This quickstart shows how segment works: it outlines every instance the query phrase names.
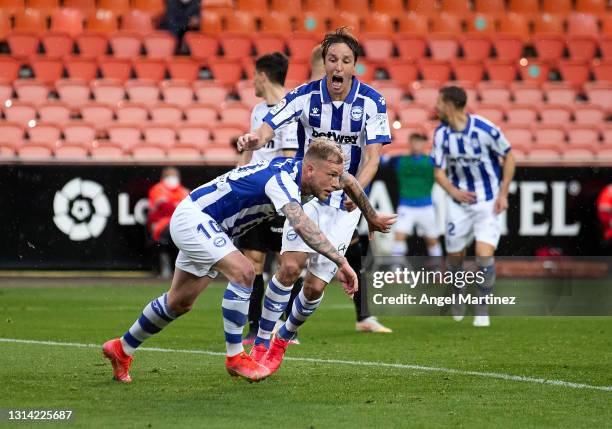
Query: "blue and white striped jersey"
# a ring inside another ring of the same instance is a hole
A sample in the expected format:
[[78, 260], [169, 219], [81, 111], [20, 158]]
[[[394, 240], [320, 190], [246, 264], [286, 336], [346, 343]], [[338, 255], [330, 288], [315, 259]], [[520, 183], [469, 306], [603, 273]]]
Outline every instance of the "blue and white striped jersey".
[[197, 188], [191, 192], [189, 198], [204, 212], [213, 218], [228, 235], [233, 238], [238, 237], [253, 227], [267, 219], [272, 219], [277, 213], [282, 214], [281, 209], [288, 203], [294, 201], [300, 203], [301, 199], [300, 187], [301, 181], [302, 162], [292, 158], [281, 157], [268, 161], [261, 161], [257, 163], [238, 167]]
[[498, 158], [500, 156], [505, 157], [512, 147], [499, 128], [483, 117], [476, 115], [468, 115], [468, 121], [466, 127], [463, 131], [455, 131], [448, 124], [442, 123], [435, 131], [431, 156], [436, 167], [445, 169], [448, 176], [453, 185], [460, 189], [476, 193], [478, 202], [488, 201], [497, 197], [501, 181], [501, 170]]
[[[296, 121], [298, 122], [297, 128], [298, 150], [295, 158], [301, 159], [313, 138], [325, 137], [336, 142], [345, 154], [345, 171], [355, 175], [359, 168], [366, 145], [378, 143], [386, 144], [392, 142], [384, 97], [368, 85], [353, 77], [351, 90], [345, 100], [337, 102], [332, 101], [326, 86], [327, 78], [321, 80], [313, 81], [296, 88], [289, 93], [263, 118], [274, 130]], [[341, 207], [343, 190], [333, 192], [328, 203], [334, 207]]]
[[[271, 160], [277, 157], [283, 156], [283, 150], [298, 150], [297, 133], [297, 124], [293, 123], [276, 133], [275, 137], [269, 141], [262, 147], [252, 153], [252, 157], [250, 163], [255, 163], [264, 160]], [[264, 102], [256, 104], [251, 113], [251, 130], [254, 131], [262, 125], [264, 118], [273, 106], [269, 106]]]

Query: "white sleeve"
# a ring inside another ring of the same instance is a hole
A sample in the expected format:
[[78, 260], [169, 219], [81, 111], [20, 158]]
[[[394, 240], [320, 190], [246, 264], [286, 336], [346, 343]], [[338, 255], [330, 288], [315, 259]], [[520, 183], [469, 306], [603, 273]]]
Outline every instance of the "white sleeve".
[[298, 150], [299, 146], [297, 136], [297, 122], [292, 122], [281, 130], [280, 134], [281, 150]]
[[254, 107], [251, 112], [250, 121], [250, 128], [251, 132], [253, 132], [258, 129], [262, 122], [257, 120], [256, 111], [257, 109], [258, 108]]
[[444, 140], [444, 132], [441, 128], [434, 133], [434, 139], [432, 148], [431, 153], [431, 158], [436, 168], [446, 169], [446, 159], [443, 146]]
[[298, 186], [288, 173], [283, 171], [277, 174], [276, 174], [269, 179], [265, 186], [265, 193], [272, 202], [278, 214], [283, 214], [282, 209], [285, 205], [293, 201], [294, 201], [300, 204], [300, 192]]
[[295, 89], [286, 95], [278, 104], [271, 108], [267, 115], [264, 117], [263, 121], [269, 124], [273, 130], [275, 130], [284, 125], [296, 120], [301, 115], [305, 101], [309, 95], [304, 90], [303, 86]]
[[366, 144], [383, 143], [383, 144], [391, 142], [391, 137], [388, 117], [386, 107], [386, 103], [383, 97], [380, 97], [380, 101], [376, 102], [366, 103], [366, 112], [367, 118], [365, 124]]
[[499, 156], [505, 157], [507, 153], [511, 150], [511, 146], [509, 141], [506, 138], [502, 131], [498, 127], [494, 127], [490, 133], [492, 138], [491, 141], [491, 147]]

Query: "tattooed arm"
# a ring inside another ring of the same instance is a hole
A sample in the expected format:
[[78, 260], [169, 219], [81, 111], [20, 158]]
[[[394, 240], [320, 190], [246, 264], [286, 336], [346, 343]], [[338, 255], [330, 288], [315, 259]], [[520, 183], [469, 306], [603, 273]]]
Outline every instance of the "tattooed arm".
[[334, 247], [320, 230], [316, 224], [307, 216], [298, 202], [290, 202], [283, 207], [282, 210], [290, 224], [298, 235], [303, 239], [305, 243], [317, 252], [325, 256], [337, 265], [340, 266], [347, 261]]

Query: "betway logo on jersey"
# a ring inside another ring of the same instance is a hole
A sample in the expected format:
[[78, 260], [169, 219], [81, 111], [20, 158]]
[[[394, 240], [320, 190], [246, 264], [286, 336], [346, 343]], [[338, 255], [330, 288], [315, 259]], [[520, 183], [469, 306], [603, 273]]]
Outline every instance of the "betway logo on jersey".
[[326, 132], [319, 132], [315, 129], [313, 129], [312, 136], [314, 138], [322, 137], [327, 139], [332, 140], [336, 143], [341, 144], [347, 144], [356, 145], [357, 143], [358, 135], [347, 135], [335, 134], [337, 133], [332, 131]]
[[461, 156], [461, 155], [449, 159], [449, 163], [452, 167], [457, 165], [462, 167], [477, 166], [483, 163], [480, 156], [471, 157], [473, 156]]

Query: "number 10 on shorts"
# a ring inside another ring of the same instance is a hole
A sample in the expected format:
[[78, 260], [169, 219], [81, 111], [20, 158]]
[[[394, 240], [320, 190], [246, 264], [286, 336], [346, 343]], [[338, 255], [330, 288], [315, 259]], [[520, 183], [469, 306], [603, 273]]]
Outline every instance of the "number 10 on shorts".
[[197, 227], [197, 231], [203, 234], [207, 239], [211, 239], [211, 233], [208, 231], [212, 231], [212, 234], [216, 234], [221, 233], [223, 232], [219, 226], [214, 220], [209, 220], [207, 227], [203, 224], [198, 224]]

